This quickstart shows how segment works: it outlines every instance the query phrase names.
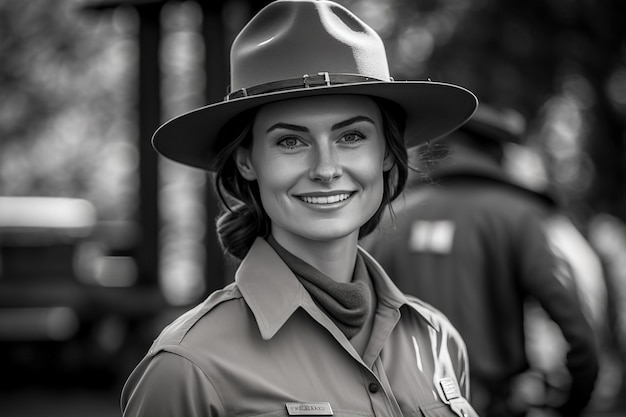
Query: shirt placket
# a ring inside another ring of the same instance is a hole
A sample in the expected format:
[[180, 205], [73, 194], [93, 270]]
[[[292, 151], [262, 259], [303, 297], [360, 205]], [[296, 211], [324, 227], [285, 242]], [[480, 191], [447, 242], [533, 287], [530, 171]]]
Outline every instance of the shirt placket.
[[343, 333], [314, 305], [306, 305], [309, 314], [330, 332], [338, 343], [347, 351], [358, 364], [360, 368], [365, 391], [368, 393], [374, 416], [397, 417], [402, 417], [402, 412], [393, 394], [382, 363], [379, 354], [385, 341], [399, 318], [399, 312], [384, 315], [381, 323], [377, 324], [382, 331], [375, 335], [376, 325], [373, 330], [369, 345], [364, 356], [368, 357], [367, 352], [377, 352], [369, 355], [371, 359], [369, 365], [364, 361]]
[[367, 388], [373, 410], [375, 416], [397, 416], [399, 417], [403, 415], [399, 405], [393, 393], [388, 379], [385, 372], [384, 367], [380, 358], [377, 358], [373, 365], [368, 377], [366, 377]]
[[382, 361], [380, 355], [384, 345], [400, 318], [400, 312], [396, 309], [380, 305], [377, 311], [375, 321], [367, 348], [361, 362], [366, 372], [364, 379], [375, 416], [403, 416], [400, 407], [394, 395]]

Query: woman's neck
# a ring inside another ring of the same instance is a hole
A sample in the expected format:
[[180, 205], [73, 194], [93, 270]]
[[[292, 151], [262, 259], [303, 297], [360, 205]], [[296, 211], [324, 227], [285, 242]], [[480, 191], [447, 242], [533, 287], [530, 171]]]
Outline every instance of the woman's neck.
[[276, 240], [282, 247], [336, 281], [343, 283], [351, 282], [352, 280], [356, 259], [358, 239], [358, 232], [342, 238], [328, 241], [322, 241], [312, 240], [284, 232], [284, 230], [279, 230], [272, 233]]

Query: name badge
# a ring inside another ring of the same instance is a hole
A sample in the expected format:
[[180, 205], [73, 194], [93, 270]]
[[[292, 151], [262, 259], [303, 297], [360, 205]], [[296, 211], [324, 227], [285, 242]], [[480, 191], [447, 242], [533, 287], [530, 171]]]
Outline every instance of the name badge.
[[329, 402], [311, 402], [309, 403], [286, 403], [286, 407], [289, 415], [333, 415], [333, 411]]
[[444, 403], [448, 404], [452, 411], [459, 417], [479, 417], [475, 411], [465, 398], [462, 397], [458, 386], [455, 380], [449, 377], [446, 377], [439, 380], [437, 389], [441, 398]]
[[460, 397], [461, 396], [457, 385], [453, 379], [449, 377], [439, 379], [439, 383], [446, 400], [449, 401]]

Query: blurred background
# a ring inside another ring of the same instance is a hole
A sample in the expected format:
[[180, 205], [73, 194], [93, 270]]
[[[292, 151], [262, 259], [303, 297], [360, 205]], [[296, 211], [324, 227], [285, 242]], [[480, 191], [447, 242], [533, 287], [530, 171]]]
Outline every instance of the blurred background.
[[[248, 0], [168, 1], [148, 0], [38, 0], [20, 1], [0, 0], [0, 370], [0, 416], [76, 415], [119, 416], [118, 398], [122, 383], [163, 326], [180, 313], [232, 279], [234, 267], [223, 260], [212, 228], [217, 206], [204, 173], [159, 158], [150, 146], [150, 136], [162, 121], [201, 105], [223, 99], [228, 81], [228, 49], [236, 32], [268, 1]], [[558, 194], [567, 214], [600, 256], [605, 271], [607, 324], [603, 334], [606, 369], [588, 415], [623, 415], [626, 338], [626, 48], [626, 2], [619, 0], [338, 0], [377, 30], [386, 42], [393, 78], [452, 82], [470, 88], [482, 101], [515, 110], [524, 116], [528, 133], [524, 145], [510, 151], [515, 171], [526, 184]]]

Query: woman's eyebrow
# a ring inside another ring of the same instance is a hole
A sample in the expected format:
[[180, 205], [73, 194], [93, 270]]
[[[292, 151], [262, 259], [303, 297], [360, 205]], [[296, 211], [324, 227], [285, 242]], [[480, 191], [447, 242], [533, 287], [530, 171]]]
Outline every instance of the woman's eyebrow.
[[[332, 125], [331, 130], [336, 130], [350, 125], [356, 122], [365, 121], [369, 122], [373, 124], [375, 123], [372, 119], [366, 116], [359, 115], [337, 123]], [[266, 131], [267, 134], [273, 130], [280, 129], [285, 129], [303, 132], [309, 132], [309, 129], [303, 126], [286, 123], [279, 122], [269, 127]]]
[[271, 132], [272, 130], [279, 129], [285, 129], [303, 132], [309, 132], [309, 129], [303, 126], [296, 125], [285, 123], [276, 123], [268, 128], [266, 132], [267, 133]]
[[350, 125], [357, 122], [364, 121], [371, 122], [369, 123], [375, 124], [375, 122], [370, 118], [366, 116], [359, 115], [337, 123], [332, 126], [331, 129], [334, 130], [342, 128]]

